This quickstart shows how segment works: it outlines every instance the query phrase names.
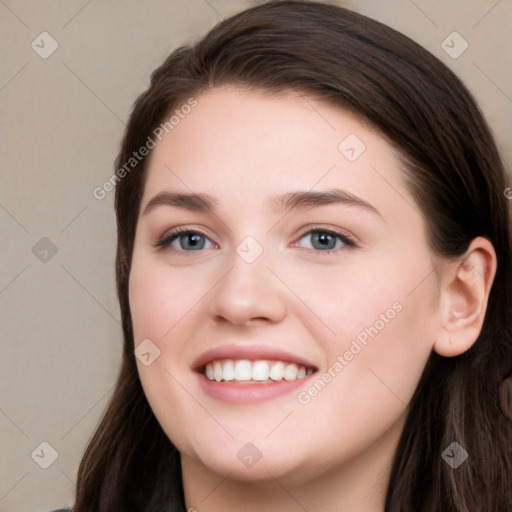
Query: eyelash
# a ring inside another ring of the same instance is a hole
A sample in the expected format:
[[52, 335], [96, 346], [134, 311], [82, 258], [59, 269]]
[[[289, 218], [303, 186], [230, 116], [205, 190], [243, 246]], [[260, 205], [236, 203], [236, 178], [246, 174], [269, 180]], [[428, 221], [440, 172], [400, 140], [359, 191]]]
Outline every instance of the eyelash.
[[[355, 249], [360, 247], [351, 237], [347, 235], [331, 229], [319, 227], [313, 227], [304, 232], [299, 236], [298, 241], [302, 240], [306, 235], [310, 235], [316, 233], [320, 233], [329, 235], [335, 237], [341, 241], [344, 246], [340, 248], [327, 250], [313, 249], [306, 249], [312, 251], [317, 254], [325, 255], [336, 254], [342, 251], [346, 250]], [[294, 242], [294, 247], [299, 242]]]
[[[209, 240], [209, 236], [200, 230], [180, 227], [178, 227], [166, 233], [154, 246], [158, 249], [165, 249], [175, 240], [180, 236], [184, 234], [196, 234], [204, 237]], [[193, 252], [195, 251], [175, 250], [175, 252], [182, 252], [184, 253], [189, 252]]]
[[[322, 228], [313, 228], [301, 234], [298, 239], [299, 241], [307, 235], [318, 233], [326, 234], [338, 238], [344, 245], [344, 247], [332, 250], [307, 249], [317, 253], [319, 253], [323, 255], [334, 254], [342, 250], [359, 248], [360, 247], [352, 238], [345, 234], [340, 233], [334, 230]], [[205, 233], [200, 230], [178, 227], [165, 234], [159, 241], [154, 244], [154, 247], [160, 250], [168, 249], [171, 243], [184, 234], [196, 234], [202, 236], [211, 241], [209, 237]], [[174, 252], [183, 253], [192, 253], [197, 251], [189, 250], [178, 250], [174, 249]], [[293, 244], [296, 245], [298, 241]]]

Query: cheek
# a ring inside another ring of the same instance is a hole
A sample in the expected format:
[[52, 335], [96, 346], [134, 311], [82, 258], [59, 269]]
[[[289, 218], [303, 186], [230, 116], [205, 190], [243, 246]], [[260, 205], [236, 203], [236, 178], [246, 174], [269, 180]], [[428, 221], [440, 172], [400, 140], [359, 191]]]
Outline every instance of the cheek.
[[[278, 269], [281, 278], [301, 301], [303, 312], [299, 319], [308, 323], [309, 330], [314, 331], [317, 336], [326, 333], [322, 338], [326, 344], [342, 349], [345, 343], [358, 335], [362, 343], [370, 339], [380, 337], [394, 325], [420, 325], [432, 318], [435, 312], [433, 280], [429, 278], [431, 267], [427, 252], [422, 251], [406, 250], [396, 247], [380, 253], [349, 256], [337, 266], [317, 265], [298, 263], [294, 265], [284, 265]], [[422, 334], [420, 329], [413, 334]], [[295, 302], [292, 296], [290, 301]], [[410, 332], [408, 338], [414, 333]]]
[[147, 338], [161, 340], [169, 338], [176, 327], [192, 310], [204, 294], [204, 280], [199, 278], [191, 269], [182, 269], [178, 272], [172, 272], [166, 267], [152, 261], [145, 264], [134, 259], [130, 275], [129, 290], [129, 298], [136, 346], [141, 339]]
[[[364, 266], [364, 273], [357, 268], [321, 269], [294, 283], [298, 296], [302, 288], [310, 313], [302, 317], [318, 342], [322, 344], [326, 357], [326, 366], [336, 375], [344, 374], [346, 378], [335, 379], [342, 389], [350, 381], [350, 388], [338, 390], [355, 397], [356, 388], [360, 387], [361, 395], [367, 390], [382, 391], [395, 401], [394, 393], [407, 403], [413, 394], [433, 346], [436, 321], [434, 302], [435, 290], [433, 279], [428, 279], [431, 267], [427, 254], [414, 254], [397, 251], [386, 258], [380, 257]], [[292, 275], [291, 271], [288, 277], [291, 283]]]
[[[317, 430], [325, 435], [332, 431], [332, 425], [338, 425], [344, 434], [331, 444], [324, 454], [325, 458], [332, 457], [332, 453], [344, 453], [346, 440], [351, 439], [350, 450], [356, 452], [391, 428], [404, 414], [415, 391], [425, 365], [431, 352], [433, 324], [427, 319], [433, 315], [429, 305], [430, 289], [428, 285], [409, 295], [401, 292], [400, 282], [396, 282], [396, 288], [387, 281], [389, 286], [373, 286], [374, 293], [363, 293], [364, 289], [353, 292], [348, 300], [343, 299], [343, 309], [336, 314], [336, 308], [332, 308], [332, 316], [326, 318], [336, 332], [336, 336], [330, 335], [322, 337], [328, 358], [324, 373], [297, 397], [304, 418], [315, 418]], [[326, 450], [321, 442], [318, 451]], [[324, 310], [324, 314], [331, 312], [329, 308]]]
[[194, 416], [194, 402], [190, 400], [180, 385], [182, 378], [179, 372], [184, 363], [183, 356], [183, 348], [188, 344], [187, 332], [193, 332], [193, 317], [190, 313], [202, 294], [197, 288], [186, 284], [186, 280], [174, 275], [170, 276], [168, 270], [152, 262], [143, 262], [134, 256], [129, 284], [129, 297], [134, 335], [135, 347], [150, 340], [154, 343], [151, 347], [152, 354], [157, 353], [157, 357], [148, 365], [143, 364], [141, 359], [137, 360], [138, 373], [147, 399], [159, 422], [169, 438], [181, 449], [185, 449], [189, 446], [183, 444], [186, 437], [186, 429], [181, 418]]

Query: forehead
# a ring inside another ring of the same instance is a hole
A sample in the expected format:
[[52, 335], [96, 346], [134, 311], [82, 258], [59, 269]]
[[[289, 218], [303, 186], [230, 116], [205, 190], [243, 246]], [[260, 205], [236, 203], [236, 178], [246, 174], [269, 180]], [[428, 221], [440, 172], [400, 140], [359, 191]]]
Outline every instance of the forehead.
[[396, 205], [397, 199], [406, 195], [400, 176], [401, 171], [393, 148], [374, 130], [363, 124], [355, 114], [326, 102], [291, 91], [277, 94], [226, 87], [212, 90], [198, 96], [196, 106], [183, 112], [153, 150], [145, 190], [145, 198], [170, 188], [183, 192], [198, 192], [245, 201], [249, 197], [253, 200], [288, 190], [316, 190], [342, 187], [371, 201], [381, 202], [387, 198]]

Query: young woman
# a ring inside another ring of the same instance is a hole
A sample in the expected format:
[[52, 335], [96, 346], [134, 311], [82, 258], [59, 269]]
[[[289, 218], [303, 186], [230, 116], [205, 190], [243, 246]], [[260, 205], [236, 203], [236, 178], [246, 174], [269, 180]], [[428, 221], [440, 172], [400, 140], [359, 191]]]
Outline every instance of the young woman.
[[507, 408], [507, 382], [512, 370], [512, 298], [510, 214], [505, 171], [489, 129], [469, 92], [447, 67], [413, 41], [382, 24], [345, 9], [319, 3], [286, 1], [265, 3], [223, 21], [193, 47], [178, 48], [153, 74], [150, 86], [136, 101], [116, 164], [116, 208], [118, 223], [117, 282], [125, 340], [122, 368], [114, 395], [80, 465], [74, 512], [151, 511], [432, 511], [509, 511], [512, 504], [512, 427]]

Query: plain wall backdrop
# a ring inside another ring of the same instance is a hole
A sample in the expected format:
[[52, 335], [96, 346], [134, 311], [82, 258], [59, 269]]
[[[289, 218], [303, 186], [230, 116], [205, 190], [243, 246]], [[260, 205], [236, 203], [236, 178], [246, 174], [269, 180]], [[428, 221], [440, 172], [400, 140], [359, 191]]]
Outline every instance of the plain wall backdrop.
[[[175, 47], [195, 41], [223, 18], [261, 2], [217, 0], [88, 0], [58, 1], [0, 0], [1, 62], [0, 88], [1, 152], [0, 213], [1, 237], [0, 309], [1, 318], [0, 387], [0, 512], [40, 512], [72, 504], [76, 474], [81, 455], [111, 395], [120, 363], [122, 335], [114, 278], [116, 232], [112, 191], [99, 201], [92, 193], [111, 176], [123, 129], [135, 98], [148, 86], [150, 74]], [[476, 97], [493, 130], [509, 171], [511, 162], [512, 74], [512, 2], [508, 0], [342, 0], [334, 2], [386, 23], [423, 45], [458, 74]]]

